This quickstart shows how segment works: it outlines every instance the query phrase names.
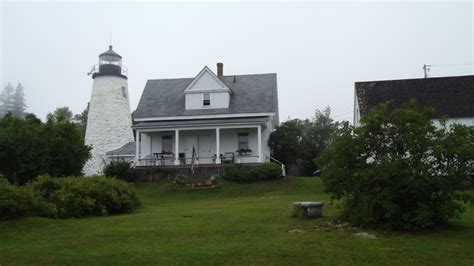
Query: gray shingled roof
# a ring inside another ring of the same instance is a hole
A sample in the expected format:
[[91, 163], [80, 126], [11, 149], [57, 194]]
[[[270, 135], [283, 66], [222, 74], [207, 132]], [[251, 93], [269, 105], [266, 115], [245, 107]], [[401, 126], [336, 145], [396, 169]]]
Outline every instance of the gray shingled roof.
[[106, 155], [112, 156], [115, 155], [134, 155], [135, 153], [136, 147], [135, 142], [128, 142], [128, 143], [121, 147], [117, 149], [106, 152]]
[[474, 75], [468, 76], [443, 77], [420, 79], [390, 80], [382, 81], [356, 82], [355, 87], [361, 116], [367, 114], [370, 109], [383, 102], [391, 101], [389, 108], [391, 109], [400, 107], [409, 100], [414, 99], [419, 105], [435, 107], [436, 112], [432, 118], [439, 118], [446, 115], [452, 118], [474, 117]]
[[148, 80], [137, 108], [133, 114], [133, 118], [166, 117], [197, 115], [226, 114], [261, 113], [268, 113], [273, 112], [278, 115], [277, 79], [276, 73], [270, 74], [236, 75], [234, 80], [234, 76], [224, 76], [220, 78], [223, 83], [230, 88], [233, 93], [230, 99], [229, 108], [217, 109], [193, 110], [185, 110], [185, 96], [184, 91], [187, 86], [192, 82], [193, 78], [171, 79]]

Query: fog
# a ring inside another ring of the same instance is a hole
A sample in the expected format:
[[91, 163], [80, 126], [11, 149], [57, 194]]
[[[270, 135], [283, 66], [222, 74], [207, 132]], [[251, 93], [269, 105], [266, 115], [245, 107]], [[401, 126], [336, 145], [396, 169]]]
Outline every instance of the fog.
[[92, 86], [92, 78], [86, 74], [98, 60], [98, 55], [107, 50], [110, 43], [123, 58], [123, 64], [127, 66], [131, 109], [135, 110], [147, 79], [194, 77], [206, 64], [215, 72], [216, 62], [224, 62], [224, 75], [264, 73], [277, 73], [278, 81], [280, 116], [282, 121], [288, 118], [309, 118], [315, 110], [330, 106], [336, 120], [352, 120], [354, 82], [359, 81], [423, 77], [422, 64], [432, 65], [429, 76], [440, 76], [473, 74], [473, 15], [472, 2], [456, 3], [427, 2], [413, 3], [322, 3], [269, 3], [139, 3], [109, 2], [58, 3], [2, 2], [1, 7], [1, 85], [23, 83], [29, 111], [43, 118], [58, 106], [69, 106], [74, 113], [80, 113], [89, 102]]

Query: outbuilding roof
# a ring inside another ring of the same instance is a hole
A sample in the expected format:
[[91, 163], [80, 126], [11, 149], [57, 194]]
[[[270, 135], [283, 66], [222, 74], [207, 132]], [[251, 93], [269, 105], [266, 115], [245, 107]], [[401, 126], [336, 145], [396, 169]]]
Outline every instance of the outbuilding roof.
[[393, 109], [400, 107], [408, 101], [413, 99], [419, 104], [423, 106], [430, 106], [435, 108], [435, 115], [431, 118], [439, 118], [445, 115], [452, 118], [459, 118], [474, 117], [474, 74], [467, 76], [439, 77], [433, 78], [411, 79], [358, 82], [355, 83], [355, 88], [361, 115], [365, 115], [374, 107], [383, 102], [391, 101], [389, 108]]
[[190, 110], [185, 110], [185, 95], [184, 90], [193, 80], [193, 78], [165, 79], [160, 79], [148, 80], [137, 108], [133, 114], [133, 118], [172, 117], [202, 115], [227, 114], [264, 113], [278, 113], [277, 81], [277, 77], [275, 73], [269, 74], [235, 75], [218, 77], [232, 92], [230, 99], [229, 108]]

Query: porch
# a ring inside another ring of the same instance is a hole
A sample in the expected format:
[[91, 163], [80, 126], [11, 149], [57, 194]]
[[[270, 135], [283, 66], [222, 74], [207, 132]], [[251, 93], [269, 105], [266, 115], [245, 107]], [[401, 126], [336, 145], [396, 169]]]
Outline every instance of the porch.
[[194, 127], [184, 127], [172, 129], [168, 128], [153, 128], [137, 130], [136, 153], [135, 159], [137, 166], [184, 166], [193, 164], [196, 165], [213, 165], [239, 163], [258, 163], [268, 161], [268, 158], [263, 156], [266, 145], [262, 145], [262, 125], [235, 126], [203, 127], [198, 128]]

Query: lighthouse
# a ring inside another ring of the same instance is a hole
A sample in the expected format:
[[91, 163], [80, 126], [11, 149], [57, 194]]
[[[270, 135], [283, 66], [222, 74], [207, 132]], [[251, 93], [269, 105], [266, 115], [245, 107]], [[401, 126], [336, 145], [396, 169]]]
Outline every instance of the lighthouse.
[[106, 162], [106, 152], [115, 149], [119, 148], [128, 143], [134, 141], [133, 132], [131, 128], [132, 124], [129, 100], [127, 80], [127, 70], [122, 64], [122, 57], [112, 49], [111, 44], [108, 50], [99, 55], [99, 64], [95, 66], [90, 73], [93, 79], [93, 83], [89, 109], [85, 139], [85, 144], [91, 146], [91, 157], [86, 163], [83, 169], [83, 173], [87, 176], [101, 174]]

